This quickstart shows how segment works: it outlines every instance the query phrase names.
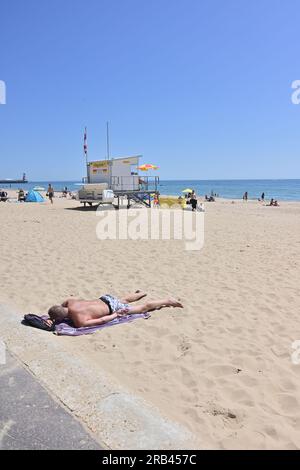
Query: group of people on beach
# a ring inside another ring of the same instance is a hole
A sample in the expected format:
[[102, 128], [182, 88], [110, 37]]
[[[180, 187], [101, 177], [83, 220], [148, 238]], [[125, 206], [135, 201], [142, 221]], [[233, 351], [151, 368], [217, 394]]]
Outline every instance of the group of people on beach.
[[[26, 197], [28, 193], [25, 193], [23, 189], [21, 189], [23, 188], [19, 189], [17, 193], [18, 195], [18, 202], [25, 202], [26, 198]], [[50, 183], [46, 194], [46, 196], [48, 196], [51, 203], [52, 204], [53, 204], [54, 190]]]
[[[265, 204], [268, 206], [272, 206], [279, 207], [278, 201], [273, 198], [272, 197], [269, 204]], [[260, 202], [265, 202], [265, 194], [266, 193], [262, 192], [261, 197], [257, 200]], [[248, 192], [246, 191], [243, 195], [243, 200], [246, 201], [248, 200]]]
[[[46, 195], [49, 199], [51, 203], [52, 205], [53, 203], [54, 193], [54, 189], [50, 183], [49, 183]], [[73, 194], [69, 191], [67, 186], [65, 186], [62, 190], [62, 197], [66, 197], [65, 198], [69, 195], [72, 198], [74, 198]]]
[[[52, 185], [49, 183], [46, 195], [49, 199], [52, 205], [53, 203], [54, 193], [54, 189]], [[18, 201], [20, 202], [25, 201], [27, 194], [28, 193], [25, 193], [23, 189], [19, 189], [18, 194]], [[67, 197], [68, 193], [71, 197], [72, 195], [72, 193], [68, 191], [68, 189], [66, 185], [62, 191], [62, 197]]]
[[[17, 191], [18, 198], [18, 202], [25, 202], [26, 197], [28, 193], [25, 193], [23, 189], [19, 189], [18, 193]], [[9, 198], [8, 194], [6, 191], [0, 190], [0, 201], [2, 202], [6, 202]]]

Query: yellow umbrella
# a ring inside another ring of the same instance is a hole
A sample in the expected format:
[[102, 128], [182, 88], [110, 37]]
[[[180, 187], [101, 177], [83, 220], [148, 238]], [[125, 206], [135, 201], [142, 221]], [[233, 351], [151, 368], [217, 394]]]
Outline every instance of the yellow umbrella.
[[182, 190], [182, 193], [191, 193], [194, 191], [192, 189], [188, 188], [184, 190]]
[[144, 164], [138, 167], [138, 169], [142, 171], [155, 170], [159, 168], [158, 166], [151, 164]]

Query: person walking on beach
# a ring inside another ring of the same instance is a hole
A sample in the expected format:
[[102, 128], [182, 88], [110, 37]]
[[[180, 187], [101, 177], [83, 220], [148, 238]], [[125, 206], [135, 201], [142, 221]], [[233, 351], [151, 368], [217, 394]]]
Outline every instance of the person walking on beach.
[[243, 196], [243, 200], [247, 201], [248, 199], [248, 192], [246, 191]]
[[49, 184], [47, 192], [49, 199], [50, 200], [51, 204], [53, 204], [54, 190], [50, 183]]
[[265, 193], [263, 192], [261, 196], [261, 201], [264, 202], [265, 198]]
[[110, 295], [105, 295], [96, 300], [81, 300], [72, 298], [65, 301], [60, 305], [54, 305], [47, 311], [51, 321], [57, 323], [61, 322], [67, 317], [72, 321], [76, 328], [101, 325], [106, 323], [118, 317], [126, 315], [139, 314], [161, 309], [166, 307], [183, 308], [183, 305], [176, 299], [170, 298], [154, 301], [147, 301], [141, 304], [134, 306], [128, 305], [143, 298], [148, 294], [138, 291], [127, 295], [120, 299]]

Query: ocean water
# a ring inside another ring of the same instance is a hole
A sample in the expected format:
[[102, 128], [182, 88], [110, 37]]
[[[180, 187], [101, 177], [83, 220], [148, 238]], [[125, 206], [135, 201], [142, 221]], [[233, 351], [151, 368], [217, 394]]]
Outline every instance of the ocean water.
[[[196, 194], [200, 196], [209, 195], [213, 192], [223, 198], [234, 199], [240, 199], [247, 190], [249, 199], [258, 199], [264, 191], [265, 195], [265, 199], [269, 199], [273, 198], [279, 200], [300, 201], [300, 179], [288, 180], [161, 180], [158, 188], [161, 194], [180, 195], [182, 190], [189, 188], [195, 190]], [[46, 191], [49, 182], [41, 181], [35, 181], [24, 184], [1, 184], [0, 187], [4, 189], [8, 188], [17, 190], [21, 187], [27, 191], [37, 186], [42, 186]], [[80, 183], [80, 181], [50, 181], [56, 191], [61, 191], [66, 185], [69, 191], [77, 191], [79, 187], [74, 183]]]
[[213, 192], [223, 198], [234, 199], [240, 199], [247, 190], [249, 199], [256, 199], [260, 198], [262, 193], [265, 192], [265, 198], [269, 199], [273, 198], [279, 200], [300, 201], [300, 179], [296, 179], [294, 180], [217, 180], [161, 181], [160, 188], [160, 192], [163, 194], [174, 194], [178, 195], [183, 189], [190, 188], [195, 190], [196, 194], [203, 196], [206, 194], [209, 195]]

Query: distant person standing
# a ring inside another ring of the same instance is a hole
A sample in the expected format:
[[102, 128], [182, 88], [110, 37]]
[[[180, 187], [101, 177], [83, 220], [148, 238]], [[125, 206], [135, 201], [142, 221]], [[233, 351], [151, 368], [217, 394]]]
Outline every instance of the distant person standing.
[[50, 185], [52, 184], [49, 184], [47, 192], [49, 199], [51, 203], [52, 204], [53, 204], [54, 190], [52, 186]]
[[265, 193], [263, 192], [261, 196], [261, 201], [264, 202], [265, 198]]
[[248, 199], [248, 192], [246, 191], [243, 196], [243, 200], [247, 201]]
[[21, 201], [25, 202], [25, 194], [23, 189], [20, 189], [18, 192], [18, 201], [21, 202]]
[[191, 198], [190, 201], [190, 203], [192, 207], [192, 211], [195, 211], [197, 208], [197, 198], [195, 194], [196, 193], [194, 193]]
[[155, 193], [153, 199], [153, 205], [154, 207], [158, 207], [159, 205], [159, 197], [157, 193]]

